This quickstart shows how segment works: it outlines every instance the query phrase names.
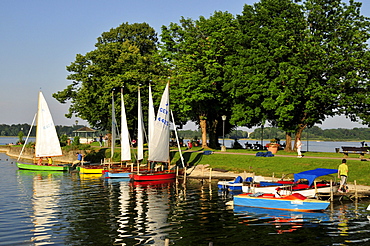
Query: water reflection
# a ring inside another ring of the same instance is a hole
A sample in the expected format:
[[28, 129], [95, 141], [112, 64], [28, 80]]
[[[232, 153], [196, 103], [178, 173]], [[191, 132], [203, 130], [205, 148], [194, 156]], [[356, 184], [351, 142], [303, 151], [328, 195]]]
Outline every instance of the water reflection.
[[19, 177], [24, 176], [28, 176], [30, 181], [32, 179], [32, 195], [31, 199], [33, 212], [31, 216], [34, 227], [32, 231], [33, 234], [30, 240], [32, 242], [36, 245], [42, 245], [50, 241], [54, 235], [53, 228], [58, 223], [58, 214], [60, 214], [59, 205], [60, 195], [60, 186], [63, 175], [63, 172], [41, 171], [18, 170]]
[[346, 206], [344, 206], [339, 208], [339, 212], [338, 221], [339, 219], [338, 227], [340, 234], [338, 235], [343, 236], [348, 236], [348, 223], [349, 219], [346, 216]]
[[66, 245], [164, 245], [165, 239], [170, 239], [170, 245], [207, 245], [211, 242], [215, 245], [359, 245], [369, 244], [370, 233], [370, 211], [366, 211], [369, 201], [361, 201], [357, 204], [352, 202], [337, 203], [322, 213], [304, 213], [275, 210], [251, 210], [245, 207], [231, 209], [226, 206], [226, 202], [232, 199], [232, 194], [219, 193], [215, 181], [211, 184], [206, 180], [196, 180], [188, 179], [185, 184], [182, 180], [164, 183], [132, 183], [125, 179], [116, 180], [112, 179], [104, 180], [98, 175], [81, 175], [74, 173], [18, 171], [13, 163], [0, 161], [3, 166], [3, 176], [0, 180], [1, 190], [0, 206], [3, 210], [0, 214], [0, 245], [39, 245], [43, 244]]
[[[117, 234], [114, 243], [117, 244], [130, 242], [132, 244], [150, 244], [159, 245], [163, 244], [164, 240], [167, 236], [168, 218], [170, 209], [170, 199], [173, 195], [172, 192], [175, 181], [137, 182], [131, 182], [127, 179], [109, 179], [105, 181], [110, 193], [111, 210], [117, 209], [120, 212], [115, 217], [117, 224]], [[117, 197], [118, 204], [115, 204], [115, 197]]]
[[330, 221], [330, 218], [328, 214], [320, 212], [307, 212], [289, 211], [270, 209], [259, 208], [238, 206], [234, 206], [234, 212], [239, 218], [241, 223], [245, 225], [274, 225], [276, 233], [280, 234], [293, 232], [306, 226], [307, 225], [311, 226], [316, 225], [324, 221]]

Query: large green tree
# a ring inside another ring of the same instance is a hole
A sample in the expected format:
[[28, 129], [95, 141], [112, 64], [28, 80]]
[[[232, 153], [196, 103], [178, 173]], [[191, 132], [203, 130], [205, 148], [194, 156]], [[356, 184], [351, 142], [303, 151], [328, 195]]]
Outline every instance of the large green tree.
[[[197, 123], [200, 127], [202, 131], [202, 147], [207, 147], [207, 132], [209, 136], [209, 147], [214, 148], [218, 147], [218, 137], [222, 134], [221, 119], [222, 114], [230, 117], [231, 102], [228, 94], [222, 90], [225, 80], [225, 65], [228, 59], [235, 54], [235, 36], [239, 31], [237, 26], [237, 22], [232, 14], [225, 12], [216, 12], [208, 19], [201, 16], [198, 20], [194, 20], [182, 18], [180, 24], [172, 23], [167, 27], [162, 27], [161, 41], [163, 42], [162, 53], [165, 58], [171, 65], [173, 69], [171, 87], [171, 94], [174, 99], [176, 111], [187, 117], [186, 120], [191, 120]], [[227, 124], [227, 130], [231, 126]]]
[[300, 4], [294, 3], [301, 1], [283, 0], [262, 0], [252, 6], [245, 5], [243, 13], [238, 18], [243, 35], [241, 41], [242, 47], [239, 51], [239, 59], [233, 67], [239, 67], [230, 71], [235, 80], [226, 87], [234, 97], [233, 116], [232, 120], [240, 125], [267, 120], [280, 127], [287, 132], [287, 150], [291, 147], [290, 135], [294, 132], [296, 138], [300, 137], [302, 132], [305, 128], [321, 122], [328, 116], [339, 114], [348, 110], [348, 106], [358, 101], [364, 90], [363, 84], [368, 80], [367, 66], [369, 58], [369, 54], [366, 42], [369, 37], [369, 24], [368, 19], [360, 15], [359, 10], [360, 4], [352, 1], [347, 5], [338, 0], [309, 0]]
[[[128, 124], [131, 131], [135, 128], [137, 116], [137, 95], [138, 87], [141, 86], [142, 94], [143, 106], [147, 105], [147, 88], [150, 80], [155, 81], [151, 83], [161, 83], [160, 77], [165, 76], [167, 72], [157, 53], [157, 36], [153, 28], [145, 23], [138, 23], [132, 24], [124, 23], [119, 26], [103, 33], [97, 40], [96, 49], [83, 55], [79, 54], [76, 55], [76, 60], [66, 67], [69, 73], [67, 79], [73, 81], [65, 90], [52, 94], [59, 102], [64, 103], [71, 100], [70, 112], [65, 116], [70, 117], [74, 114], [83, 119], [88, 121], [91, 126], [101, 129], [109, 130], [111, 127], [111, 102], [112, 92], [116, 102], [117, 119], [119, 122], [120, 102], [119, 89], [113, 92], [113, 89], [123, 87], [125, 104]], [[160, 91], [164, 86], [160, 85]]]

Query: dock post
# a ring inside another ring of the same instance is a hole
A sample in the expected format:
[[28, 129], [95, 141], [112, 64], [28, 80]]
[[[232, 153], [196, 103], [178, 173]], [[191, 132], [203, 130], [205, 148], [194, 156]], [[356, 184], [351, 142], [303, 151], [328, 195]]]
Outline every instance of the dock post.
[[318, 198], [317, 185], [316, 179], [314, 182], [315, 193], [315, 197]]
[[187, 170], [185, 166], [184, 171], [184, 185], [186, 182]]
[[165, 246], [169, 246], [169, 239], [167, 237], [165, 240]]
[[209, 182], [211, 182], [212, 176], [212, 168], [210, 168], [210, 171]]
[[330, 180], [330, 201], [333, 202], [333, 191], [332, 180]]
[[355, 193], [355, 197], [356, 201], [358, 198], [357, 185], [356, 179], [355, 181], [354, 179]]

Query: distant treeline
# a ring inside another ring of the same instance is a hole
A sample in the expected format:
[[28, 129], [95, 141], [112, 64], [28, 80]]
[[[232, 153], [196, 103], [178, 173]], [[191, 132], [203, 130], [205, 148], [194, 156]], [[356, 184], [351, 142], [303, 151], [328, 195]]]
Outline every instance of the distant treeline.
[[[370, 140], [370, 128], [364, 126], [364, 128], [360, 128], [346, 129], [342, 128], [334, 129], [322, 129], [316, 126], [312, 127], [312, 128], [304, 130], [302, 135], [302, 139], [322, 140], [331, 141], [339, 141], [343, 140], [348, 141], [357, 141]], [[278, 138], [284, 141], [285, 137], [285, 132], [277, 128], [273, 127], [256, 128], [251, 134], [250, 132], [249, 138], [254, 139], [274, 139]], [[200, 130], [179, 130], [179, 136], [185, 139], [200, 139], [201, 134]], [[240, 130], [234, 130], [228, 134], [225, 134], [225, 138], [238, 139], [244, 138], [248, 138], [248, 132]], [[220, 136], [221, 139], [224, 136]]]
[[[0, 127], [0, 136], [18, 136], [20, 132], [24, 132], [24, 136], [28, 136], [27, 135], [31, 127], [29, 124], [15, 124], [11, 125], [1, 124]], [[85, 126], [81, 125], [65, 126], [57, 125], [56, 128], [57, 132], [59, 136], [64, 135], [70, 136], [74, 136], [75, 134], [72, 132]], [[36, 127], [33, 127], [31, 131], [30, 136], [36, 136]]]
[[[370, 128], [366, 127], [362, 128], [344, 129], [345, 128], [331, 129], [322, 129], [316, 126], [313, 127], [304, 131], [302, 135], [302, 139], [323, 140], [335, 140], [333, 141], [350, 140], [357, 141], [370, 140]], [[247, 131], [237, 130], [232, 130], [229, 134], [225, 134], [225, 138], [238, 139], [244, 138], [259, 139], [263, 138], [266, 139], [271, 139], [278, 138], [284, 141], [285, 137], [285, 132], [275, 127], [256, 128], [249, 136]], [[25, 137], [28, 133], [31, 126], [27, 124], [14, 124], [12, 125], [0, 124], [0, 136], [18, 136], [21, 131], [24, 133]], [[56, 128], [58, 135], [74, 136], [75, 135], [73, 131], [77, 130], [83, 127], [83, 125], [63, 126], [57, 125]], [[178, 133], [179, 137], [185, 139], [195, 139], [193, 140], [201, 139], [201, 130], [179, 130]], [[30, 136], [36, 136], [36, 128], [33, 126]], [[101, 132], [96, 132], [97, 137]], [[220, 136], [221, 139], [224, 136]]]

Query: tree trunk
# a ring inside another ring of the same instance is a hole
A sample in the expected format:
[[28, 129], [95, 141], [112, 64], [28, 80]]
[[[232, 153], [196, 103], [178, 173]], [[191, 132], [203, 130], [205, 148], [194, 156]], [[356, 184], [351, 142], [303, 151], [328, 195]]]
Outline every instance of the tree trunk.
[[207, 124], [206, 119], [205, 119], [202, 117], [200, 117], [200, 124], [202, 136], [201, 139], [202, 137], [202, 148], [206, 148], [208, 147], [207, 144], [207, 126], [206, 128]]
[[290, 132], [286, 132], [286, 145], [284, 151], [289, 152], [293, 151], [292, 150], [292, 144], [291, 140], [292, 140], [291, 134]]
[[298, 149], [297, 148], [296, 143], [297, 143], [297, 139], [300, 138], [302, 142], [301, 136], [303, 131], [306, 127], [306, 125], [300, 125], [300, 128], [296, 131], [295, 138], [295, 143], [294, 150]]
[[213, 149], [215, 149], [219, 148], [219, 144], [217, 132], [217, 126], [218, 122], [219, 121], [215, 120], [211, 122], [211, 126], [209, 128], [209, 147]]

